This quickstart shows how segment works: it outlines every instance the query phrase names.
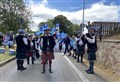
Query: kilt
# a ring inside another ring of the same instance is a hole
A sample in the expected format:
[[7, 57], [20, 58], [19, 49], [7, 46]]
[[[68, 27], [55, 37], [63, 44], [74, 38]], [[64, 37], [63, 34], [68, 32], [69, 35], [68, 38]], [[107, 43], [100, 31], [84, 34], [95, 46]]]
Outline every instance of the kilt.
[[51, 54], [42, 53], [41, 57], [43, 61], [44, 60], [52, 60], [56, 57], [54, 57], [54, 53], [52, 52], [49, 53]]
[[89, 52], [88, 55], [88, 60], [91, 61], [96, 60], [96, 56], [95, 52]]
[[26, 59], [26, 52], [16, 52], [16, 58], [19, 59]]
[[29, 51], [26, 53], [26, 57], [32, 57], [34, 52], [35, 51]]

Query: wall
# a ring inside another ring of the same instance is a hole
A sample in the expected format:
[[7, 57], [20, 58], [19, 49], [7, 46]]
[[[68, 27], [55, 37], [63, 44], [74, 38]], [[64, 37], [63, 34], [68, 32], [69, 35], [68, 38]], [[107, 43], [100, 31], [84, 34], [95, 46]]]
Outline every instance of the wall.
[[120, 75], [120, 41], [105, 41], [101, 42], [98, 42], [98, 46], [99, 48], [96, 54], [97, 56], [97, 60], [96, 61], [97, 63], [102, 65], [107, 68], [110, 68], [114, 70], [116, 74]]

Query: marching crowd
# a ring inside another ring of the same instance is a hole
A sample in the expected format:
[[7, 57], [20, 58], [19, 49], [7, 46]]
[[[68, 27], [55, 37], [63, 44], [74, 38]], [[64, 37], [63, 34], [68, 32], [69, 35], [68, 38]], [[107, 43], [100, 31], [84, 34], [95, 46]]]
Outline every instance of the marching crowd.
[[[82, 64], [83, 62], [83, 57], [86, 51], [87, 51], [89, 64], [89, 68], [85, 71], [89, 74], [93, 74], [94, 72], [94, 60], [96, 60], [96, 56], [95, 54], [97, 50], [97, 43], [96, 39], [95, 32], [94, 28], [89, 28], [89, 32], [87, 34], [83, 34], [79, 32], [77, 36], [73, 35], [71, 37], [68, 35], [67, 34], [65, 38], [59, 38], [59, 40], [56, 36], [56, 34], [52, 35], [51, 35], [49, 26], [48, 28], [44, 29], [44, 35], [42, 36], [35, 35], [29, 34], [25, 34], [25, 30], [21, 29], [18, 30], [18, 33], [20, 33], [16, 36], [13, 35], [13, 32], [11, 32], [8, 34], [6, 34], [5, 39], [2, 34], [1, 32], [0, 35], [0, 45], [4, 45], [4, 46], [8, 45], [10, 49], [14, 43], [15, 42], [17, 46], [16, 49], [16, 56], [17, 70], [22, 70], [20, 71], [27, 69], [23, 66], [24, 64], [24, 59], [27, 59], [27, 63], [29, 66], [30, 62], [30, 58], [31, 59], [31, 63], [34, 64], [35, 60], [39, 58], [39, 56], [42, 60], [43, 69], [42, 72], [43, 74], [45, 71], [46, 63], [50, 64], [49, 65], [49, 72], [52, 73], [52, 60], [55, 58], [54, 53], [54, 47], [57, 45], [56, 40], [58, 40], [59, 44], [58, 43], [59, 49], [59, 51], [62, 51], [63, 49], [63, 43], [64, 45], [64, 54], [69, 53], [69, 56], [71, 56], [76, 59], [77, 59], [77, 62], [81, 61]], [[41, 49], [42, 53], [39, 53]], [[87, 50], [86, 48], [87, 45]]]
[[[83, 55], [86, 54], [87, 51], [88, 57], [89, 58], [87, 58], [89, 62], [89, 68], [85, 71], [89, 74], [93, 74], [94, 72], [94, 62], [96, 59], [96, 54], [95, 54], [97, 50], [97, 40], [95, 34], [95, 29], [93, 28], [89, 28], [89, 33], [86, 34], [78, 33], [78, 36], [74, 36], [74, 34], [71, 38], [67, 35], [65, 39], [63, 39], [63, 41], [65, 45], [65, 49], [64, 53], [65, 55], [67, 51], [68, 52], [70, 57], [72, 55], [73, 58], [78, 60], [76, 61], [79, 62], [79, 58], [82, 64], [83, 62]], [[60, 47], [62, 47], [61, 43], [60, 41], [59, 47], [60, 51], [62, 48]], [[87, 50], [86, 48], [87, 46]]]

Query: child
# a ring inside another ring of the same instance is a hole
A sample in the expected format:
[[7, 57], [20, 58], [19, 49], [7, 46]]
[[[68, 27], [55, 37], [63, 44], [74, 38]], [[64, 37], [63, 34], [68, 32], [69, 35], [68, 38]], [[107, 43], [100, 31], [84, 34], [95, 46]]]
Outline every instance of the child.
[[73, 45], [74, 41], [74, 36], [72, 36], [70, 43], [70, 52], [69, 56], [71, 56], [71, 53], [73, 49], [74, 43]]
[[74, 37], [73, 48], [73, 56], [76, 60], [77, 54], [77, 43]]

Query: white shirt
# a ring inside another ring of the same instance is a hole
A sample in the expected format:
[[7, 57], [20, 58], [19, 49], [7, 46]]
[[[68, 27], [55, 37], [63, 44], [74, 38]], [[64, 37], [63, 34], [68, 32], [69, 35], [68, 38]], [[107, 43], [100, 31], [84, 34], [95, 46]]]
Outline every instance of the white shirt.
[[34, 45], [32, 41], [31, 40], [30, 44], [32, 47]]
[[24, 44], [27, 45], [28, 45], [28, 42], [26, 37], [24, 37], [23, 40]]
[[83, 45], [83, 43], [81, 39], [80, 39], [78, 44], [81, 45]]
[[86, 38], [89, 43], [95, 43], [95, 36], [92, 36], [92, 39], [87, 37]]

